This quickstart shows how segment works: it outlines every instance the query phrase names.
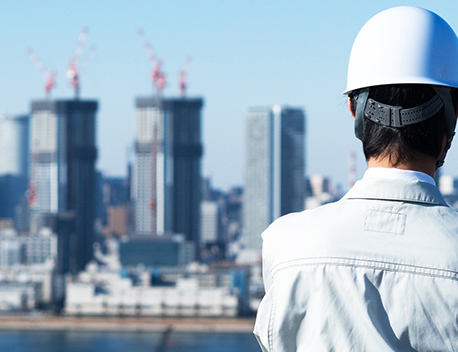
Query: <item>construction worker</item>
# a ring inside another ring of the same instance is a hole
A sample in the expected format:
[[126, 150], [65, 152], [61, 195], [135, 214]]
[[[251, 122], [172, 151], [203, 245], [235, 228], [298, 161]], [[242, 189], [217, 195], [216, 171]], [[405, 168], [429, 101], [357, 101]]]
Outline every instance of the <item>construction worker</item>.
[[458, 213], [448, 207], [434, 182], [434, 173], [443, 163], [454, 134], [458, 108], [458, 40], [453, 30], [441, 17], [425, 9], [403, 6], [381, 12], [368, 21], [355, 40], [349, 62], [347, 89], [350, 113], [355, 117], [355, 134], [362, 142], [368, 168], [364, 176], [340, 201], [311, 210], [287, 215], [274, 222], [263, 234], [263, 276], [266, 293], [259, 308], [254, 332], [263, 350], [274, 352], [301, 351], [458, 351]]

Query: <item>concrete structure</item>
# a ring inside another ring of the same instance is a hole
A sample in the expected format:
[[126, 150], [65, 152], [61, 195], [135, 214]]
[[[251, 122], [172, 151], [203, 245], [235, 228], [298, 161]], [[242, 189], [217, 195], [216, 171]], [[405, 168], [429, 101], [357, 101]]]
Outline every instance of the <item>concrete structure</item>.
[[29, 159], [29, 115], [8, 115], [0, 114], [0, 214], [0, 218], [8, 218], [15, 219], [16, 215], [16, 208], [24, 197], [28, 187]]
[[277, 105], [272, 107], [253, 107], [248, 109], [246, 120], [246, 148], [245, 171], [245, 183], [243, 211], [244, 223], [243, 245], [246, 249], [261, 252], [261, 234], [274, 219], [291, 212], [303, 210], [304, 192], [305, 157], [305, 115], [303, 110], [299, 108], [282, 107]]
[[133, 190], [132, 194], [135, 199], [135, 231], [137, 235], [162, 235], [168, 233], [176, 233], [183, 234], [187, 241], [192, 241], [198, 249], [199, 243], [201, 184], [201, 160], [202, 154], [201, 131], [201, 111], [203, 104], [203, 99], [170, 99], [138, 98], [136, 101], [137, 117], [136, 150], [136, 162], [134, 171]]
[[68, 251], [63, 256], [69, 262], [66, 268], [73, 273], [83, 270], [85, 266], [93, 257], [95, 202], [95, 162], [97, 157], [96, 142], [96, 119], [97, 101], [65, 100], [32, 101], [32, 105], [30, 146], [31, 150], [31, 176], [30, 184], [31, 194], [30, 198], [31, 208], [31, 231], [35, 232], [44, 225], [50, 225], [50, 221], [58, 214], [72, 211], [74, 224], [72, 246], [67, 247]]

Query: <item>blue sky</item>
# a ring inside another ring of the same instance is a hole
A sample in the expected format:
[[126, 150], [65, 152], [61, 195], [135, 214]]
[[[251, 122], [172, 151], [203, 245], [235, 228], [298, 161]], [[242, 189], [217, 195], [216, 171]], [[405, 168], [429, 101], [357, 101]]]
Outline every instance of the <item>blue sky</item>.
[[[357, 173], [360, 178], [365, 167], [360, 144], [353, 135], [352, 119], [347, 110], [343, 92], [346, 80], [346, 68], [352, 43], [362, 25], [372, 16], [384, 9], [400, 5], [416, 5], [436, 11], [458, 31], [458, 3], [454, 1], [386, 1], [382, 2], [354, 1], [220, 1], [210, 0], [68, 1], [1, 1], [0, 14], [0, 113], [22, 113], [30, 111], [30, 100], [44, 98], [42, 77], [26, 53], [28, 47], [33, 48], [46, 67], [58, 70], [57, 85], [53, 92], [54, 98], [69, 98], [74, 95], [66, 77], [67, 63], [75, 51], [78, 36], [83, 26], [88, 26], [87, 47], [94, 43], [97, 47], [86, 70], [81, 78], [81, 98], [97, 98], [100, 102], [98, 125], [99, 168], [109, 175], [123, 175], [126, 171], [126, 162], [135, 131], [134, 97], [153, 94], [149, 78], [151, 67], [136, 29], [139, 25], [143, 28], [158, 57], [162, 60], [169, 83], [164, 92], [165, 96], [178, 96], [178, 73], [188, 56], [192, 57], [188, 78], [188, 96], [201, 96], [206, 100], [203, 112], [204, 173], [212, 175], [214, 185], [226, 189], [233, 185], [243, 184], [244, 159], [245, 111], [248, 106], [279, 104], [304, 107], [307, 115], [307, 174], [326, 174], [347, 188], [348, 152], [355, 150], [358, 156]], [[458, 175], [458, 145], [450, 152], [443, 173]]]

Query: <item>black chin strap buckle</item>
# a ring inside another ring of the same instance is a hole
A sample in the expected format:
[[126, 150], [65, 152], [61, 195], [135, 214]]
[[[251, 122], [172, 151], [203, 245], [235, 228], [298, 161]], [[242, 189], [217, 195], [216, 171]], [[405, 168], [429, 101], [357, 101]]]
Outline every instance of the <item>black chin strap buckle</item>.
[[392, 106], [380, 103], [370, 98], [369, 98], [366, 106], [365, 113], [365, 117], [381, 125], [398, 128], [403, 127], [400, 110], [401, 111], [402, 107], [398, 106]]

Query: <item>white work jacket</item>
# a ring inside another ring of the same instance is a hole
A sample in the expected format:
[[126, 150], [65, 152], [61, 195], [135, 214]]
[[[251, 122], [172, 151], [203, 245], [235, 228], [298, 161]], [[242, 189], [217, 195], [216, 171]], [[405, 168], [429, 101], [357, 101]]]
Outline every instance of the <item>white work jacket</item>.
[[437, 188], [427, 182], [368, 178], [359, 181], [340, 201], [314, 209], [284, 216], [273, 223], [263, 234], [263, 271], [266, 293], [259, 307], [254, 332], [263, 350], [271, 352], [314, 351], [458, 351], [458, 213], [448, 207]]

